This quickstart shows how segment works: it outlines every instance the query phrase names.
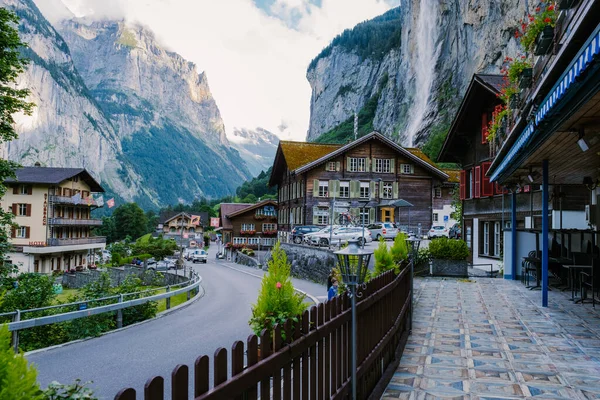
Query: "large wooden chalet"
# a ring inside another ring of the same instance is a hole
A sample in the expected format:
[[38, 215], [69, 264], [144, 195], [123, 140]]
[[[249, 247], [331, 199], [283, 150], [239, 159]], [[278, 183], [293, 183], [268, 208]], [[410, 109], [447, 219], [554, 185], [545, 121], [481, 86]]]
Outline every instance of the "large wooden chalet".
[[338, 223], [341, 215], [359, 224], [380, 221], [395, 222], [416, 233], [425, 234], [432, 224], [434, 187], [439, 187], [448, 179], [448, 175], [442, 171], [418, 149], [403, 148], [378, 132], [373, 132], [345, 145], [281, 141], [277, 149], [269, 184], [278, 186], [279, 211], [278, 222], [280, 237], [285, 238], [295, 225], [329, 225], [333, 216], [334, 224]]

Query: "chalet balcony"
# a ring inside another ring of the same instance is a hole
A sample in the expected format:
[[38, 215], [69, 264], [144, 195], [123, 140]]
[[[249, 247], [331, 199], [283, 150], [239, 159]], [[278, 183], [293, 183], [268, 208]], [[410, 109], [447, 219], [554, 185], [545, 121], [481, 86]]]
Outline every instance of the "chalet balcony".
[[[82, 199], [76, 204], [72, 197], [64, 196], [50, 195], [49, 198], [49, 202], [56, 204], [80, 205], [88, 205], [88, 204], [85, 199]], [[93, 200], [89, 203], [89, 207], [90, 206], [98, 207], [97, 201], [92, 199]]]
[[50, 238], [47, 240], [48, 246], [69, 246], [76, 245], [91, 244], [106, 243], [106, 237], [100, 236], [95, 237], [73, 238]]
[[58, 226], [102, 226], [102, 220], [98, 219], [82, 219], [60, 218], [49, 218], [49, 225]]

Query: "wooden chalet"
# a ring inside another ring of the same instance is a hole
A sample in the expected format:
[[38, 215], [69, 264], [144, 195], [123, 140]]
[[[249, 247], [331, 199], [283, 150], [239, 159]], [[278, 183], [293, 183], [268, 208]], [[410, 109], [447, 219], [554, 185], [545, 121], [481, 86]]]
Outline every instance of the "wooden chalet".
[[272, 200], [265, 200], [254, 204], [245, 204], [225, 203], [221, 204], [221, 225], [223, 229], [224, 240], [225, 244], [230, 243], [234, 247], [241, 247], [258, 248], [260, 243], [260, 247], [271, 247], [275, 244], [277, 233], [277, 211], [278, 205], [276, 201]]
[[[423, 234], [432, 226], [433, 190], [448, 179], [448, 175], [442, 171], [418, 149], [403, 148], [378, 132], [373, 132], [345, 145], [281, 141], [276, 153], [269, 185], [278, 187], [279, 212], [278, 221], [280, 236], [286, 238], [294, 225], [329, 225], [333, 217], [334, 224], [339, 222], [341, 218], [348, 218], [358, 224], [367, 224], [379, 221], [397, 222], [404, 228]], [[401, 207], [408, 203], [413, 207]]]

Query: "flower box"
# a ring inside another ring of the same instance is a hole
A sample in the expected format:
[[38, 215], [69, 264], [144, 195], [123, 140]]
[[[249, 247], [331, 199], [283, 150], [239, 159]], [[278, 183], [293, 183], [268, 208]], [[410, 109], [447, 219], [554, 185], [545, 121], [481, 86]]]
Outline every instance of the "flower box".
[[247, 236], [251, 236], [256, 234], [256, 231], [254, 230], [241, 230], [240, 233], [240, 235]]
[[524, 68], [519, 78], [519, 88], [521, 89], [525, 89], [531, 86], [532, 81], [533, 69], [531, 68]]
[[274, 236], [278, 233], [277, 232], [276, 230], [266, 230], [262, 232], [263, 234], [263, 236]]
[[571, 8], [575, 6], [580, 1], [578, 0], [559, 0], [558, 2], [558, 6], [560, 10], [570, 9]]
[[548, 25], [544, 27], [544, 28], [538, 37], [535, 46], [534, 51], [534, 55], [539, 56], [549, 54], [554, 37], [554, 27]]
[[264, 220], [268, 217], [265, 215], [259, 214], [255, 214], [254, 219], [259, 220]]

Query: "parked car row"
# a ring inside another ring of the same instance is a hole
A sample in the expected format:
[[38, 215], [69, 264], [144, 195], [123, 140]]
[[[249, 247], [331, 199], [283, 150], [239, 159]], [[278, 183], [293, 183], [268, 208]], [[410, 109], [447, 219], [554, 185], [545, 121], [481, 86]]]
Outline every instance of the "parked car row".
[[433, 225], [428, 232], [428, 239], [432, 239], [440, 237], [445, 237], [453, 239], [461, 239], [461, 226], [457, 223], [452, 226], [452, 227], [448, 228], [442, 225]]
[[372, 235], [368, 228], [356, 227], [352, 226], [344, 227], [337, 226], [328, 226], [318, 231], [304, 234], [303, 238], [305, 243], [312, 245], [324, 246], [328, 246], [330, 243], [335, 244], [347, 242], [349, 240], [358, 240], [359, 244], [367, 243], [372, 241]]

